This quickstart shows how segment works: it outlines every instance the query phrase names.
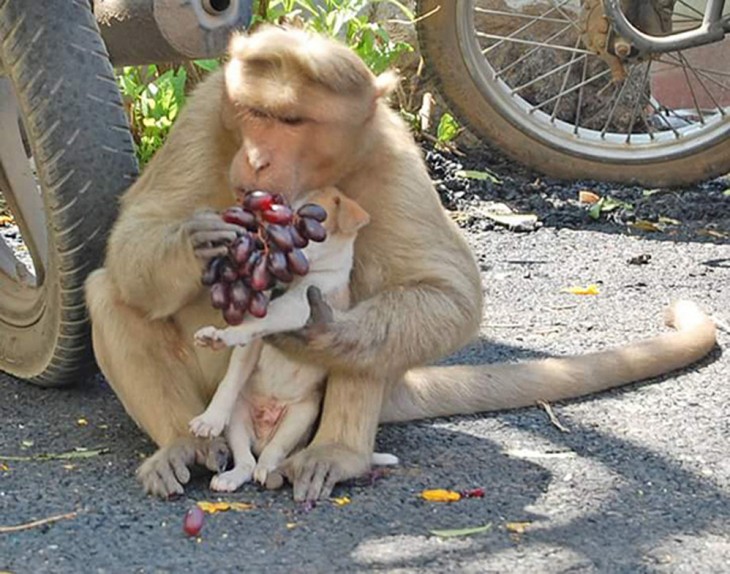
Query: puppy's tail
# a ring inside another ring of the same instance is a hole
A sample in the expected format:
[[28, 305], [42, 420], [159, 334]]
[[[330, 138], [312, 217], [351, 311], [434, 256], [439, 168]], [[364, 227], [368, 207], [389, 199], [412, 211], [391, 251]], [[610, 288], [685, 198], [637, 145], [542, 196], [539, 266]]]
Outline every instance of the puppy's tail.
[[397, 422], [433, 417], [501, 410], [533, 405], [539, 400], [554, 401], [586, 395], [633, 382], [651, 378], [682, 368], [700, 359], [712, 349], [716, 341], [716, 329], [714, 323], [694, 302], [678, 301], [667, 310], [666, 323], [677, 331], [613, 349], [576, 356], [530, 361], [512, 364], [430, 367], [410, 370], [384, 401], [380, 422]]

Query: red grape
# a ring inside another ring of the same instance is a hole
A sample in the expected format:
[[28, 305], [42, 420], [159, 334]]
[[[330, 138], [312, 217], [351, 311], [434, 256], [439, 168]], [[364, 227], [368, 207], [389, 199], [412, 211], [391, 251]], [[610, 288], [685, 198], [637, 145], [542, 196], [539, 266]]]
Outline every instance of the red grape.
[[248, 310], [251, 315], [257, 318], [262, 318], [266, 316], [267, 312], [268, 302], [268, 298], [266, 294], [260, 291], [258, 291], [253, 294]]
[[250, 234], [245, 234], [235, 240], [231, 246], [230, 251], [235, 262], [240, 265], [246, 262], [251, 254], [255, 246], [255, 242]]
[[225, 282], [230, 283], [234, 281], [238, 278], [238, 273], [233, 263], [230, 259], [226, 258], [223, 261], [220, 267], [220, 279]]
[[225, 257], [216, 257], [211, 259], [201, 279], [202, 284], [206, 286], [211, 286], [219, 280], [220, 276], [220, 267]]
[[309, 241], [307, 238], [302, 236], [299, 232], [295, 226], [289, 226], [288, 230], [293, 242], [293, 246], [297, 248], [304, 248], [308, 245]]
[[319, 205], [313, 203], [309, 203], [304, 205], [297, 210], [298, 215], [303, 218], [310, 218], [315, 220], [319, 222], [323, 222], [327, 218], [327, 214], [326, 210]]
[[252, 271], [250, 280], [252, 289], [256, 291], [263, 291], [268, 287], [270, 276], [267, 266], [268, 262], [268, 255], [263, 255], [256, 263]]
[[258, 223], [255, 214], [250, 211], [237, 206], [235, 206], [225, 210], [220, 217], [226, 222], [242, 226], [251, 231], [257, 230]]
[[272, 224], [267, 227], [267, 236], [279, 249], [285, 252], [290, 251], [294, 247], [292, 235], [290, 231], [291, 228], [282, 225]]
[[200, 532], [204, 524], [204, 511], [199, 506], [195, 505], [186, 512], [183, 523], [183, 531], [189, 536], [197, 536]]
[[321, 242], [325, 240], [327, 233], [325, 228], [317, 220], [306, 217], [302, 217], [299, 221], [298, 226], [298, 230], [301, 235], [315, 242]]
[[292, 274], [288, 267], [287, 255], [281, 251], [271, 251], [269, 254], [269, 258], [268, 267], [271, 274], [279, 280], [286, 283], [291, 282], [293, 278]]
[[298, 249], [294, 249], [286, 255], [288, 263], [289, 269], [294, 273], [301, 276], [305, 275], [309, 270], [309, 262], [304, 253]]
[[262, 217], [266, 222], [277, 224], [286, 225], [290, 224], [293, 218], [293, 213], [291, 209], [284, 205], [273, 205], [268, 209], [262, 212]]
[[246, 309], [241, 309], [237, 307], [232, 303], [223, 311], [223, 316], [225, 320], [228, 324], [233, 326], [238, 325], [242, 323], [245, 317]]
[[245, 311], [250, 303], [251, 293], [250, 289], [245, 284], [243, 280], [239, 278], [231, 284], [230, 291], [230, 301], [233, 306], [237, 308]]
[[251, 276], [256, 265], [260, 259], [263, 254], [259, 251], [253, 251], [246, 262], [238, 268], [239, 277], [240, 276], [249, 278]]
[[219, 282], [211, 285], [210, 291], [211, 305], [216, 309], [225, 309], [229, 304], [229, 289], [226, 283]]
[[255, 191], [246, 195], [243, 201], [243, 207], [252, 211], [262, 211], [270, 209], [273, 203], [273, 199], [272, 195], [264, 191]]
[[272, 203], [275, 204], [282, 205], [286, 205], [287, 203], [286, 197], [283, 194], [279, 193], [274, 193], [272, 197]]

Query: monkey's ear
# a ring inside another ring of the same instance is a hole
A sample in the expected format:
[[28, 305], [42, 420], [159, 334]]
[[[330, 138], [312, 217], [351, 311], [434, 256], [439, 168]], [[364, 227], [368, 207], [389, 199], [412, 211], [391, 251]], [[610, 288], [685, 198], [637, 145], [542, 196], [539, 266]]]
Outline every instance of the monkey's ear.
[[224, 92], [221, 96], [221, 102], [220, 115], [222, 123], [225, 129], [229, 131], [236, 131], [237, 125], [237, 113], [235, 107], [227, 93]]
[[335, 198], [335, 203], [337, 207], [337, 225], [341, 232], [346, 233], [354, 233], [361, 228], [369, 223], [370, 217], [368, 213], [355, 201], [344, 196], [339, 196]]
[[396, 88], [400, 79], [397, 73], [391, 71], [387, 71], [377, 76], [375, 80], [376, 96], [378, 98], [388, 97]]

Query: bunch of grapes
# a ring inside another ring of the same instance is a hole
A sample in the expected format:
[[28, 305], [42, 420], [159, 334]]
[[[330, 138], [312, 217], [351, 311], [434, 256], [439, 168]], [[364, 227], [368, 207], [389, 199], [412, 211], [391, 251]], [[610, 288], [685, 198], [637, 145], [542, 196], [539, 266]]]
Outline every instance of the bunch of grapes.
[[307, 203], [294, 212], [282, 195], [255, 190], [245, 196], [241, 206], [231, 207], [222, 213], [222, 220], [239, 225], [245, 229], [228, 247], [228, 253], [211, 260], [202, 277], [203, 284], [209, 286], [212, 307], [222, 310], [225, 321], [230, 325], [239, 325], [247, 313], [258, 318], [266, 316], [269, 299], [268, 291], [276, 287], [281, 287], [292, 281], [295, 275], [304, 276], [309, 270], [309, 261], [302, 250], [310, 241], [321, 242], [326, 239], [326, 231], [322, 224], [328, 214], [319, 204]]

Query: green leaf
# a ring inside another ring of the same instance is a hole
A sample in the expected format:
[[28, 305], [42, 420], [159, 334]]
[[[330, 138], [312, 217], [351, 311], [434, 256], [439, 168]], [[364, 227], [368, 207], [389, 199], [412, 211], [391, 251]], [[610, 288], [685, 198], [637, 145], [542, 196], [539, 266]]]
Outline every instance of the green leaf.
[[458, 529], [436, 530], [430, 530], [429, 532], [434, 535], [444, 538], [451, 537], [467, 536], [488, 531], [492, 528], [492, 523], [489, 523], [483, 526], [467, 528]]
[[198, 67], [205, 71], [209, 72], [217, 70], [221, 64], [218, 59], [202, 59], [200, 60], [194, 60], [194, 64]]
[[459, 177], [471, 179], [482, 180], [487, 180], [493, 183], [498, 184], [502, 183], [500, 179], [493, 173], [487, 170], [483, 171], [467, 170], [460, 170], [455, 173]]
[[728, 189], [723, 192], [724, 197], [725, 196], [730, 196], [730, 189]]
[[592, 219], [597, 220], [600, 218], [601, 208], [605, 198], [600, 198], [598, 202], [594, 203], [588, 212], [589, 215]]
[[438, 141], [444, 143], [452, 141], [458, 134], [460, 130], [459, 124], [450, 113], [445, 113], [441, 116], [437, 130], [437, 137]]

